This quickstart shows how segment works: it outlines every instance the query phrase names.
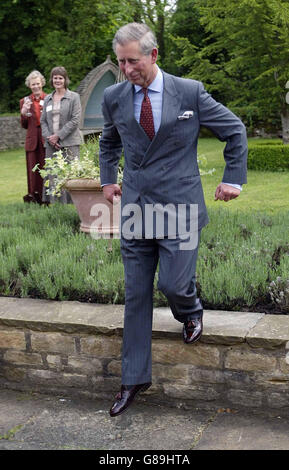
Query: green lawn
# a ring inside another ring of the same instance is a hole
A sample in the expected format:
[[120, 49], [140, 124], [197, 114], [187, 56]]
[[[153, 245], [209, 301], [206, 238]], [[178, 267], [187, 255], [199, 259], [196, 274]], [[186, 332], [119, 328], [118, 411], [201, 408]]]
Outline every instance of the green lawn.
[[2, 204], [19, 202], [23, 201], [23, 196], [27, 194], [26, 160], [24, 147], [19, 149], [4, 151], [0, 151], [0, 203]]
[[243, 189], [239, 198], [226, 203], [219, 201], [214, 201], [214, 195], [216, 187], [222, 179], [224, 168], [223, 150], [226, 144], [213, 138], [211, 139], [205, 138], [199, 140], [198, 155], [204, 155], [207, 159], [208, 167], [217, 169], [213, 176], [203, 176], [202, 179], [207, 207], [220, 207], [224, 206], [233, 210], [244, 211], [255, 209], [272, 213], [289, 208], [289, 172], [274, 172], [248, 171], [248, 183], [243, 185]]
[[[198, 151], [199, 155], [204, 155], [207, 160], [208, 168], [215, 168], [216, 172], [211, 176], [207, 175], [202, 177], [203, 184], [206, 202], [208, 207], [226, 207], [233, 211], [260, 210], [270, 213], [274, 213], [289, 208], [289, 172], [268, 172], [248, 171], [248, 184], [243, 186], [243, 190], [239, 198], [227, 203], [219, 201], [214, 201], [214, 195], [216, 187], [222, 179], [224, 167], [223, 150], [225, 144], [214, 138], [201, 138], [199, 141]], [[0, 204], [20, 202], [27, 191], [25, 152], [23, 148], [19, 149], [0, 152], [0, 163], [1, 167], [0, 182]]]

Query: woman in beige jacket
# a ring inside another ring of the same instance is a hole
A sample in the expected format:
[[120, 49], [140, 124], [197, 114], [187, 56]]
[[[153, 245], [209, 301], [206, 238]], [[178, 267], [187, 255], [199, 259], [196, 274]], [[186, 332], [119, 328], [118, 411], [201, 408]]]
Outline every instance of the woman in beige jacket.
[[[51, 158], [56, 151], [62, 150], [66, 158], [70, 161], [75, 158], [79, 158], [79, 147], [82, 142], [82, 136], [79, 128], [81, 116], [81, 107], [80, 98], [78, 94], [68, 89], [69, 80], [67, 72], [64, 67], [55, 67], [51, 70], [50, 77], [50, 84], [56, 89], [51, 94], [47, 95], [44, 101], [43, 110], [41, 117], [41, 123], [42, 135], [45, 140], [45, 157]], [[43, 200], [47, 202], [55, 202], [70, 203], [71, 199], [68, 193], [64, 191], [60, 198], [46, 194], [46, 188], [44, 188]], [[51, 179], [50, 186], [53, 184]]]

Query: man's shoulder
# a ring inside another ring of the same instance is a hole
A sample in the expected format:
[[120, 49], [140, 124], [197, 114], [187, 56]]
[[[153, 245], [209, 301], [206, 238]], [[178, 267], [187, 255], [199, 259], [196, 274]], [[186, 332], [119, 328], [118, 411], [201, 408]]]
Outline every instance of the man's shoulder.
[[107, 87], [104, 91], [104, 97], [110, 99], [118, 96], [128, 87], [132, 85], [126, 80], [121, 82], [120, 82]]
[[163, 71], [164, 78], [165, 82], [169, 82], [172, 81], [176, 87], [178, 89], [182, 90], [186, 89], [190, 91], [199, 89], [202, 87], [202, 83], [199, 81], [194, 79], [188, 78], [179, 77], [168, 73]]

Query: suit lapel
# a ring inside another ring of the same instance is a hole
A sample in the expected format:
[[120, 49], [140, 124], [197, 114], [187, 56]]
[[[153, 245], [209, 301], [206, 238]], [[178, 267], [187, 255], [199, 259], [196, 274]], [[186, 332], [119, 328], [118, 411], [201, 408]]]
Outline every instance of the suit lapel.
[[124, 120], [127, 126], [129, 133], [131, 133], [133, 137], [134, 142], [137, 141], [142, 143], [145, 147], [150, 144], [150, 140], [143, 129], [139, 124], [135, 118], [134, 113], [134, 88], [132, 84], [127, 81], [125, 86], [123, 90], [118, 99], [118, 102], [124, 118]]

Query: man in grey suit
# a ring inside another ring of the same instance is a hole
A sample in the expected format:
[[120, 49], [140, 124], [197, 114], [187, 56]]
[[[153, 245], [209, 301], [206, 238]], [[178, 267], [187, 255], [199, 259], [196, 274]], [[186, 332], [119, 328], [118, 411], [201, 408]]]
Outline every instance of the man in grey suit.
[[[215, 199], [228, 201], [239, 196], [242, 184], [246, 182], [247, 139], [245, 127], [235, 115], [208, 94], [200, 82], [176, 77], [161, 71], [156, 64], [158, 51], [155, 36], [145, 24], [131, 23], [117, 30], [113, 44], [120, 68], [128, 80], [105, 89], [103, 103], [104, 126], [100, 144], [100, 169], [104, 195], [111, 202], [122, 194], [121, 247], [125, 273], [125, 310], [122, 361], [122, 383], [120, 392], [110, 410], [110, 416], [116, 416], [126, 410], [139, 392], [147, 389], [151, 384], [151, 345], [153, 298], [153, 286], [156, 269], [159, 262], [158, 287], [166, 296], [175, 319], [183, 324], [183, 340], [189, 345], [201, 337], [203, 309], [196, 292], [195, 275], [198, 246], [201, 229], [208, 221], [197, 161], [197, 143], [200, 125], [210, 128], [220, 140], [228, 142], [223, 153], [226, 163], [223, 180], [216, 189]], [[125, 163], [122, 191], [117, 183], [117, 169], [122, 149], [124, 149]]]

